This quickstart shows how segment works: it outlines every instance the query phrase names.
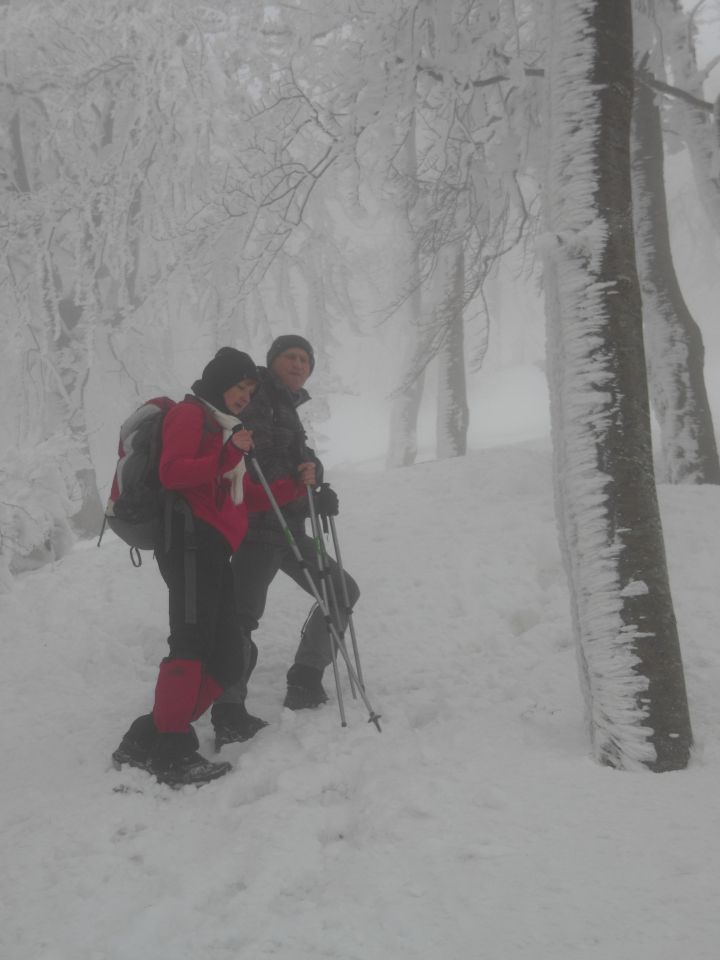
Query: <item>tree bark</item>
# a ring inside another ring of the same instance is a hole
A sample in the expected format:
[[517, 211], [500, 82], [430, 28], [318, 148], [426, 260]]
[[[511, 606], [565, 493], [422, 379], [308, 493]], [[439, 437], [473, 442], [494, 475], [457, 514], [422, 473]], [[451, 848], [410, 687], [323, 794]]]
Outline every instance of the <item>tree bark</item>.
[[[104, 507], [99, 497], [97, 479], [90, 453], [84, 398], [90, 363], [88, 351], [87, 323], [83, 308], [75, 303], [72, 294], [58, 300], [58, 290], [49, 288], [58, 281], [48, 276], [46, 303], [52, 298], [56, 298], [59, 323], [59, 333], [50, 343], [50, 360], [63, 389], [49, 393], [48, 401], [58, 405], [58, 409], [66, 408], [63, 416], [70, 434], [76, 442], [83, 465], [74, 470], [81, 501], [80, 507], [70, 518], [71, 527], [82, 537], [91, 537], [99, 535], [103, 519]], [[48, 324], [53, 323], [53, 318], [49, 315]]]
[[402, 386], [391, 402], [389, 441], [386, 462], [387, 468], [410, 466], [415, 462], [417, 455], [417, 423], [425, 382], [425, 370], [416, 371], [414, 362], [418, 337], [416, 330], [421, 321], [421, 299], [419, 287], [415, 287], [404, 306], [403, 313], [408, 315], [406, 324], [407, 336], [403, 366], [405, 373]]
[[401, 217], [404, 227], [405, 249], [400, 251], [401, 257], [410, 265], [402, 279], [405, 283], [401, 295], [404, 301], [401, 313], [406, 333], [405, 352], [399, 388], [392, 400], [388, 449], [386, 463], [389, 468], [413, 465], [417, 455], [417, 421], [424, 388], [425, 376], [424, 365], [418, 369], [416, 363], [422, 318], [422, 302], [417, 245], [417, 241], [412, 228], [411, 215], [415, 201], [417, 170], [415, 116], [413, 111], [403, 151], [404, 166], [403, 175], [405, 197]]
[[457, 240], [438, 251], [438, 277], [435, 289], [435, 322], [444, 332], [437, 356], [438, 364], [438, 385], [436, 431], [436, 454], [439, 459], [465, 455], [467, 448], [467, 432], [469, 420], [465, 371], [463, 306], [464, 292], [464, 260], [462, 240]]
[[[36, 226], [36, 250], [47, 250], [47, 262], [40, 270], [43, 279], [37, 291], [37, 283], [32, 284], [36, 296], [33, 303], [45, 311], [47, 322], [44, 327], [38, 326], [44, 341], [44, 348], [40, 352], [43, 362], [52, 369], [49, 392], [41, 398], [45, 413], [42, 419], [43, 425], [59, 428], [65, 420], [68, 432], [77, 445], [82, 463], [74, 472], [80, 499], [80, 507], [69, 520], [79, 535], [90, 536], [99, 533], [103, 512], [90, 455], [83, 403], [83, 391], [88, 369], [87, 346], [89, 341], [82, 319], [83, 310], [74, 303], [72, 294], [65, 296], [61, 288], [62, 263], [67, 260], [62, 241], [57, 240], [56, 234], [62, 236], [63, 230], [61, 223], [53, 223], [50, 228], [43, 219]], [[12, 191], [30, 195], [35, 191], [30, 172], [32, 168], [32, 142], [27, 157], [22, 110], [18, 108], [13, 111], [9, 125], [9, 136], [12, 176]], [[58, 526], [53, 535], [65, 536]], [[28, 260], [27, 270], [37, 267]]]
[[660, 113], [653, 91], [639, 83], [635, 89], [632, 131], [632, 179], [636, 253], [641, 292], [651, 400], [660, 427], [663, 470], [661, 480], [671, 483], [720, 483], [720, 468], [711, 412], [704, 379], [704, 349], [702, 335], [685, 302], [675, 272], [671, 251], [664, 178], [663, 145]]
[[546, 236], [543, 244], [556, 493], [561, 542], [567, 566], [575, 631], [588, 701], [593, 752], [598, 760], [621, 769], [676, 770], [688, 765], [692, 739], [678, 635], [670, 591], [652, 461], [649, 408], [643, 346], [641, 304], [633, 241], [629, 138], [633, 90], [632, 18], [630, 0], [548, 0], [548, 35], [553, 38], [548, 58], [547, 95], [548, 165], [543, 198]]

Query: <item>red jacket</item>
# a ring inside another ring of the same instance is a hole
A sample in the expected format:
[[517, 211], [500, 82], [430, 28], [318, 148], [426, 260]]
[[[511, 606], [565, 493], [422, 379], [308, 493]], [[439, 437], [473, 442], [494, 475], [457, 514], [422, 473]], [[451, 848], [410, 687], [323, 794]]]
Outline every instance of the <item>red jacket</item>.
[[[206, 410], [201, 403], [190, 401], [179, 402], [166, 414], [163, 425], [163, 440], [159, 468], [159, 479], [164, 488], [180, 492], [191, 508], [193, 515], [214, 527], [225, 537], [234, 552], [238, 548], [246, 533], [248, 524], [248, 511], [271, 510], [271, 505], [261, 485], [251, 481], [247, 472], [244, 478], [244, 500], [239, 504], [233, 503], [230, 493], [230, 482], [224, 475], [240, 462], [244, 454], [231, 443], [224, 443], [221, 426], [209, 422]], [[272, 482], [270, 486], [279, 506], [305, 495], [306, 485], [287, 477]]]

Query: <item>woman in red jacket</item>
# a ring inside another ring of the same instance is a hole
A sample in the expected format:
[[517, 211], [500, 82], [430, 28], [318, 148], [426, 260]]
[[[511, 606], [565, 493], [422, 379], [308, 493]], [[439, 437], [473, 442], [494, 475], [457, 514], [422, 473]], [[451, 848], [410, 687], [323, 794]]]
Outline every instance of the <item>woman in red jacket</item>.
[[[204, 783], [227, 773], [231, 764], [208, 761], [198, 753], [198, 739], [191, 725], [227, 687], [244, 677], [247, 643], [239, 642], [242, 632], [237, 618], [230, 559], [247, 532], [248, 511], [272, 509], [263, 488], [250, 480], [245, 468], [245, 454], [252, 448], [252, 436], [237, 419], [257, 388], [258, 370], [249, 356], [232, 348], [222, 348], [204, 369], [201, 379], [193, 383], [193, 392], [165, 415], [159, 472], [161, 485], [176, 495], [170, 536], [155, 556], [169, 591], [169, 654], [160, 665], [152, 713], [136, 718], [112, 757], [117, 768], [126, 763], [146, 770], [168, 784]], [[270, 486], [280, 505], [305, 495], [304, 481], [312, 478], [311, 464], [300, 464], [299, 479], [281, 478]], [[185, 514], [192, 514], [189, 544]]]

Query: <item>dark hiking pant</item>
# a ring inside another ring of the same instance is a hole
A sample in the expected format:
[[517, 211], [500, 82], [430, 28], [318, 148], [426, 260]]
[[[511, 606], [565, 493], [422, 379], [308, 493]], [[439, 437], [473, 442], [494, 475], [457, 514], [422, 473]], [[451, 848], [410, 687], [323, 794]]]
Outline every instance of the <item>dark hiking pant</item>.
[[[231, 559], [240, 628], [240, 640], [244, 645], [252, 632], [257, 628], [265, 609], [268, 590], [277, 573], [281, 570], [308, 593], [312, 594], [304, 572], [288, 545], [245, 541]], [[322, 611], [315, 602], [303, 626], [294, 662], [322, 671], [332, 660], [331, 641]], [[338, 604], [337, 611], [332, 607], [330, 586], [328, 584], [328, 599], [331, 613], [342, 637], [347, 624], [339, 566], [335, 560], [329, 557], [330, 574]], [[317, 569], [317, 552], [313, 539], [303, 532], [294, 534], [297, 545], [321, 597], [323, 596]], [[225, 691], [221, 698], [222, 702], [241, 702], [246, 698], [248, 675], [241, 681]], [[345, 579], [351, 610], [359, 596], [359, 587], [345, 570]]]
[[175, 515], [169, 552], [158, 550], [156, 557], [160, 571], [169, 591], [169, 656], [161, 663], [153, 714], [156, 725], [161, 732], [184, 732], [224, 689], [242, 680], [246, 672], [247, 643], [237, 642], [243, 631], [238, 618], [230, 559], [230, 546], [222, 535], [211, 526], [195, 518], [196, 561], [195, 566], [195, 623], [188, 623], [186, 617], [186, 564], [182, 517]]

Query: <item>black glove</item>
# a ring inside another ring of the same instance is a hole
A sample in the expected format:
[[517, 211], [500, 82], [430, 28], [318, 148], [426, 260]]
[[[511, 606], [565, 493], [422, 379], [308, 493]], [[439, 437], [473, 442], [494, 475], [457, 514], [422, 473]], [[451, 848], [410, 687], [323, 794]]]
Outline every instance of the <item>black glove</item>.
[[314, 501], [317, 514], [322, 517], [334, 517], [338, 515], [339, 509], [339, 503], [338, 496], [328, 483], [322, 483], [314, 490]]

